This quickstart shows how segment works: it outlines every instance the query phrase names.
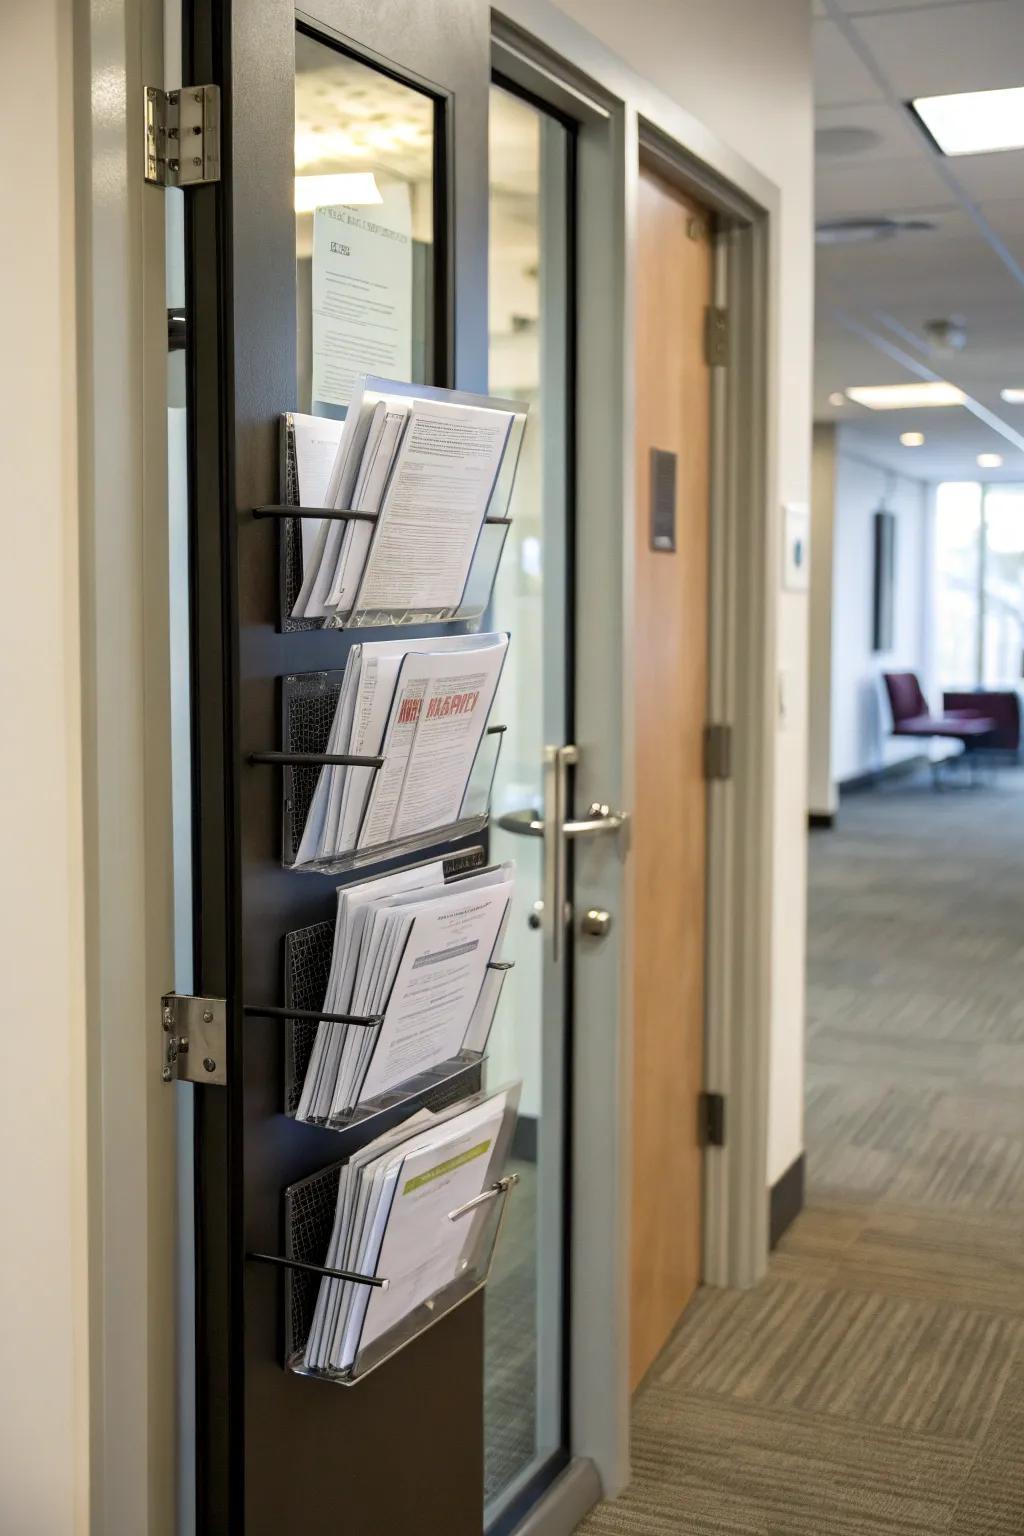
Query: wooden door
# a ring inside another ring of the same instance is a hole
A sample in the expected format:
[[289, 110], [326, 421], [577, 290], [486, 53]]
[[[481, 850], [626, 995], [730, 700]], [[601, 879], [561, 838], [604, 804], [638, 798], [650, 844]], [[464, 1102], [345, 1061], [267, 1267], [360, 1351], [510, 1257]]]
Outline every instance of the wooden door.
[[[707, 679], [710, 376], [704, 353], [705, 310], [712, 297], [711, 221], [707, 211], [645, 167], [640, 175], [635, 276], [636, 490], [634, 621], [634, 816], [631, 834], [633, 965], [633, 1141], [631, 1377], [635, 1386], [658, 1354], [700, 1280], [702, 1222], [702, 1154], [698, 1130], [698, 1098], [703, 1082], [706, 813], [703, 753]], [[652, 450], [675, 455], [675, 548], [656, 547], [652, 515]]]

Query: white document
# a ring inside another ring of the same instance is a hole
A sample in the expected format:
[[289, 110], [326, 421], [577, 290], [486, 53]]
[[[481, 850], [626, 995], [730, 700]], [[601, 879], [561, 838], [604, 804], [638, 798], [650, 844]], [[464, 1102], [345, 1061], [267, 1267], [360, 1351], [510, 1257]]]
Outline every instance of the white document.
[[[404, 402], [391, 406], [379, 401], [373, 425], [369, 434], [352, 500], [352, 509], [377, 514], [408, 417], [408, 408]], [[374, 532], [374, 523], [355, 519], [347, 525], [326, 605], [344, 614], [350, 613]]]
[[[480, 889], [472, 882], [453, 882], [435, 902], [417, 904], [389, 995], [384, 998], [385, 1016], [359, 1096], [368, 1100], [435, 1064], [454, 1057], [461, 1049], [482, 988], [486, 972], [513, 893], [511, 877]], [[407, 914], [400, 905], [393, 914], [400, 920]]]
[[459, 1276], [473, 1226], [471, 1213], [452, 1221], [448, 1214], [482, 1193], [487, 1185], [493, 1151], [506, 1109], [507, 1094], [501, 1093], [449, 1123], [445, 1137], [409, 1151], [401, 1166], [390, 1204], [389, 1216], [375, 1271], [389, 1280], [388, 1290], [374, 1291], [364, 1304], [365, 1317], [360, 1333], [349, 1340], [348, 1357], [354, 1359], [356, 1346], [364, 1348]]
[[375, 536], [355, 601], [356, 608], [409, 608], [438, 610], [457, 607], [465, 590], [472, 559], [508, 439], [513, 417], [507, 412], [454, 404], [417, 401], [412, 408], [377, 523]]
[[457, 819], [509, 646], [506, 633], [463, 638], [473, 642], [464, 648], [409, 652], [402, 661], [389, 713], [387, 730], [377, 750], [385, 757], [384, 766], [375, 773], [357, 845], [362, 848], [446, 824]]
[[342, 406], [350, 403], [359, 375], [376, 374], [403, 381], [411, 378], [413, 259], [410, 189], [405, 182], [381, 183], [382, 205], [324, 207], [315, 209], [312, 266], [312, 399]]
[[[327, 494], [331, 473], [345, 426], [344, 421], [295, 412], [292, 416], [299, 505], [311, 507], [328, 507]], [[301, 519], [300, 532], [304, 575], [315, 553], [322, 522], [318, 519]]]

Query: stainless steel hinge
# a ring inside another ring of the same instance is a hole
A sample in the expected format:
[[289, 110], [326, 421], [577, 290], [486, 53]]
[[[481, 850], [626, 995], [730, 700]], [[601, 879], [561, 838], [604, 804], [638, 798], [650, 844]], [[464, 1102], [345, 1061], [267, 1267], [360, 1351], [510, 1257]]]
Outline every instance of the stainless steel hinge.
[[724, 307], [709, 305], [705, 310], [704, 345], [705, 361], [710, 367], [723, 366], [727, 363], [728, 343], [728, 312]]
[[732, 778], [732, 725], [712, 723], [705, 726], [704, 733], [704, 777], [709, 780], [727, 780]]
[[144, 175], [147, 182], [162, 186], [187, 187], [220, 181], [220, 90], [216, 85], [187, 86], [171, 92], [147, 85], [144, 92], [145, 143], [144, 148]]
[[166, 1083], [173, 1080], [222, 1086], [227, 1083], [226, 1044], [226, 1001], [221, 999], [169, 993], [161, 997], [161, 1022], [165, 1037], [164, 1062], [161, 1076]]
[[700, 1094], [698, 1103], [699, 1115], [699, 1134], [701, 1146], [725, 1147], [725, 1095], [718, 1093], [705, 1091]]

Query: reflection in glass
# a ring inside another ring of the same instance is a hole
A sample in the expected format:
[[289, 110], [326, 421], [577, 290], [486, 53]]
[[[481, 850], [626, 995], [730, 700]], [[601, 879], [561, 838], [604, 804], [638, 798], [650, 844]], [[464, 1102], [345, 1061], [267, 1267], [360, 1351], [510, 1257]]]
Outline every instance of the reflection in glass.
[[327, 415], [343, 416], [357, 374], [372, 373], [404, 381], [433, 382], [433, 239], [435, 103], [432, 98], [299, 31], [296, 36], [295, 117], [295, 183], [297, 319], [297, 410]]
[[937, 673], [940, 687], [952, 689], [974, 686], [979, 676], [979, 591], [981, 512], [981, 486], [975, 482], [946, 482], [939, 485], [936, 500], [935, 540]]
[[523, 1082], [514, 1166], [520, 1177], [485, 1299], [485, 1504], [490, 1521], [564, 1444], [563, 1335], [565, 1074], [565, 998], [562, 971], [545, 960], [545, 934], [527, 922], [542, 894], [543, 841], [502, 830], [501, 815], [541, 806], [544, 745], [568, 741], [567, 682], [569, 640], [566, 565], [569, 468], [566, 423], [569, 369], [568, 293], [569, 134], [563, 126], [515, 95], [494, 87], [490, 107], [490, 294], [489, 381], [492, 393], [527, 401], [530, 412], [511, 511], [513, 520], [497, 581], [489, 625], [513, 636], [495, 710], [509, 726], [493, 794], [491, 858], [516, 860], [517, 894], [507, 948], [516, 968], [510, 972], [489, 1047], [488, 1082], [518, 1078]]

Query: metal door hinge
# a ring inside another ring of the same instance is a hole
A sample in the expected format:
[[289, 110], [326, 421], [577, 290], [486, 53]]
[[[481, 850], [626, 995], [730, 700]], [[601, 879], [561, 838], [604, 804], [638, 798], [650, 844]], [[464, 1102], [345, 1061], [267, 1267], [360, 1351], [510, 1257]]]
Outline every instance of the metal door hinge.
[[161, 1076], [165, 1082], [174, 1080], [223, 1086], [227, 1083], [226, 1056], [226, 1000], [170, 993], [161, 997], [161, 1022], [165, 1037], [164, 1063]]
[[702, 1146], [725, 1147], [725, 1099], [724, 1094], [704, 1091], [699, 1096], [699, 1135]]
[[147, 182], [162, 186], [188, 187], [220, 181], [220, 90], [216, 85], [187, 86], [171, 92], [147, 85], [144, 92], [144, 120], [145, 126], [144, 175]]
[[727, 724], [707, 724], [704, 731], [704, 777], [709, 780], [729, 780], [732, 776], [732, 726]]
[[705, 362], [710, 366], [723, 366], [727, 363], [728, 341], [728, 312], [724, 307], [709, 305], [705, 310], [704, 344]]

